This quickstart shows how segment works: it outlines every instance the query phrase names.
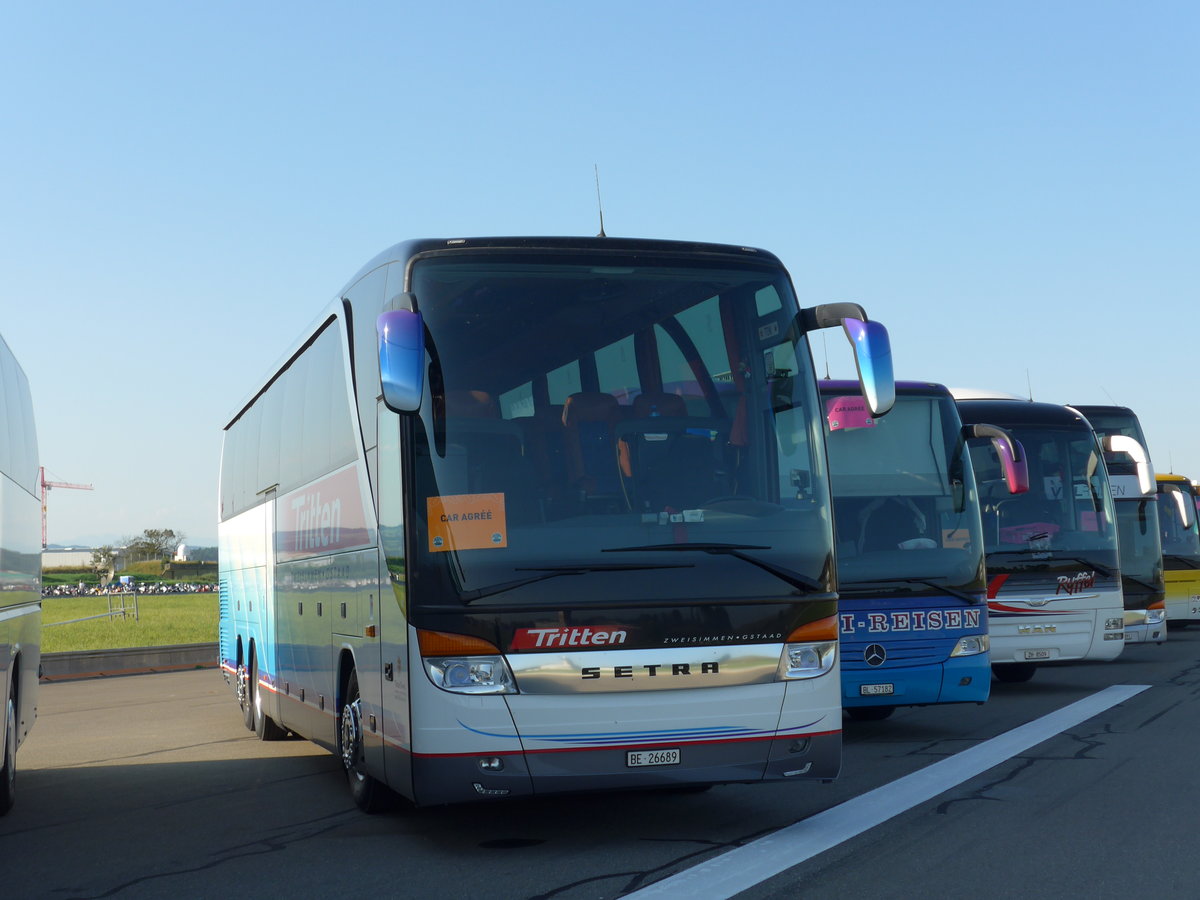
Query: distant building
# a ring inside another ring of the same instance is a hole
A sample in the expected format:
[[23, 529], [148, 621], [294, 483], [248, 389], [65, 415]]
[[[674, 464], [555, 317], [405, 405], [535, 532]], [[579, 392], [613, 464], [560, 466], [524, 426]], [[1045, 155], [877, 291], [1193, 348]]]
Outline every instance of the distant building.
[[77, 568], [90, 566], [93, 552], [91, 548], [57, 548], [53, 549], [43, 549], [42, 554], [42, 569], [58, 567], [64, 567]]
[[[59, 567], [72, 568], [90, 568], [92, 564], [92, 556], [95, 548], [47, 548], [42, 551], [42, 569]], [[113, 548], [115, 556], [115, 567], [118, 571], [124, 568], [127, 562], [126, 548]]]
[[187, 545], [181, 543], [176, 549], [173, 559], [176, 562], [186, 562], [190, 561], [189, 549]]

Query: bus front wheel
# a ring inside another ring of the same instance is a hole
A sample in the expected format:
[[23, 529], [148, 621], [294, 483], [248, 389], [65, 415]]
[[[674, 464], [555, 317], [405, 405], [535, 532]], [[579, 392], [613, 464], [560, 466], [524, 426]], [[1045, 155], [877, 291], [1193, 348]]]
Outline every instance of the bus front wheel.
[[349, 677], [345, 699], [340, 716], [339, 739], [339, 751], [352, 796], [357, 806], [366, 813], [375, 813], [387, 808], [388, 788], [364, 771], [364, 742], [362, 724], [362, 705], [356, 672], [352, 671]]
[[10, 688], [4, 712], [4, 722], [3, 767], [0, 771], [0, 815], [7, 813], [12, 807], [15, 799], [16, 755], [17, 734], [16, 717], [16, 699], [15, 685]]

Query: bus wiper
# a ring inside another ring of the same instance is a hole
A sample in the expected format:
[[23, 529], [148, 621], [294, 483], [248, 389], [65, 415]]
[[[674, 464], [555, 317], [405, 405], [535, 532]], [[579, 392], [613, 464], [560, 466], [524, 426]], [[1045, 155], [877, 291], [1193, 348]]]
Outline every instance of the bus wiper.
[[917, 578], [897, 577], [895, 578], [887, 578], [847, 581], [841, 586], [851, 588], [861, 585], [894, 583], [911, 584], [920, 584], [948, 594], [964, 601], [971, 605], [979, 605], [985, 602], [983, 598], [983, 590], [977, 597], [949, 585], [940, 583], [931, 578]]
[[1185, 564], [1189, 568], [1200, 568], [1200, 563], [1189, 557], [1177, 554], [1164, 554], [1164, 560], [1171, 560], [1176, 562]]
[[1050, 554], [1038, 558], [1034, 561], [1068, 561], [1072, 560], [1082, 565], [1087, 566], [1107, 577], [1114, 575], [1113, 570], [1094, 561], [1077, 555], [1060, 555], [1052, 550], [1011, 550], [1009, 551], [991, 551], [985, 554], [989, 557], [1002, 556], [1018, 556], [1028, 554]]
[[658, 564], [615, 564], [609, 565], [591, 564], [535, 567], [516, 567], [513, 571], [533, 571], [539, 574], [461, 593], [461, 599], [467, 603], [533, 583], [565, 575], [576, 575], [595, 572], [624, 571], [635, 571], [670, 568], [694, 568], [691, 564], [662, 565]]
[[1115, 573], [1110, 569], [1085, 558], [1071, 555], [1073, 556], [1056, 556], [1055, 559], [1064, 560], [1073, 560], [1083, 565], [1090, 567], [1104, 576], [1111, 576]]
[[770, 546], [718, 543], [673, 543], [625, 547], [605, 548], [600, 552], [630, 552], [653, 551], [676, 552], [684, 551], [703, 552], [713, 555], [726, 555], [735, 557], [766, 571], [801, 591], [808, 593], [827, 592], [826, 587], [816, 580], [790, 569], [772, 564], [742, 552], [748, 550], [771, 550]]

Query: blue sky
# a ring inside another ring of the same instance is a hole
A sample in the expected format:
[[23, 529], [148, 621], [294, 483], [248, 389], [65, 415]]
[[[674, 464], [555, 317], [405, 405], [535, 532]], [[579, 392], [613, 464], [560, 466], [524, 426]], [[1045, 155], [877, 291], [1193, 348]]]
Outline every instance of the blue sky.
[[[107, 543], [152, 527], [176, 527], [197, 544], [214, 544], [220, 427], [251, 386], [363, 262], [404, 237], [596, 233], [594, 165], [599, 165], [608, 234], [727, 242], [768, 248], [787, 263], [804, 304], [855, 299], [891, 330], [898, 376], [1032, 394], [1041, 401], [1127, 404], [1140, 413], [1156, 466], [1200, 478], [1200, 437], [1192, 410], [1197, 322], [1200, 7], [1189, 3], [573, 3], [117, 3], [10, 3], [0, 7], [0, 272], [0, 330], [31, 377], [44, 464], [57, 480], [94, 483], [94, 492], [54, 490], [49, 511], [50, 542]], [[843, 340], [831, 334], [827, 350], [834, 376], [853, 371]]]

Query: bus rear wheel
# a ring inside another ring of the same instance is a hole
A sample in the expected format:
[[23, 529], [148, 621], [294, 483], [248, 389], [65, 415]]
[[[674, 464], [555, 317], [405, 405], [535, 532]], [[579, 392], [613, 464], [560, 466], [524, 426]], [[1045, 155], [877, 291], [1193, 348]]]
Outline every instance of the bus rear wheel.
[[366, 773], [363, 767], [364, 755], [364, 741], [362, 725], [362, 704], [356, 672], [352, 671], [349, 677], [345, 699], [341, 712], [338, 738], [339, 752], [354, 802], [363, 812], [376, 813], [388, 808], [389, 792], [385, 785]]
[[247, 729], [253, 731], [254, 727], [252, 700], [253, 693], [247, 667], [244, 663], [239, 663], [236, 672], [236, 693], [239, 705], [243, 715], [244, 724]]
[[15, 799], [16, 755], [17, 734], [16, 717], [16, 699], [15, 685], [10, 689], [4, 711], [4, 722], [3, 767], [0, 771], [0, 815], [4, 815], [12, 808]]
[[1031, 663], [1011, 663], [1013, 664], [992, 665], [992, 672], [999, 681], [1006, 683], [1020, 683], [1027, 682], [1032, 679], [1037, 667]]
[[844, 710], [851, 719], [857, 721], [881, 721], [891, 716], [895, 710], [895, 706], [868, 706], [866, 707], [845, 707]]

